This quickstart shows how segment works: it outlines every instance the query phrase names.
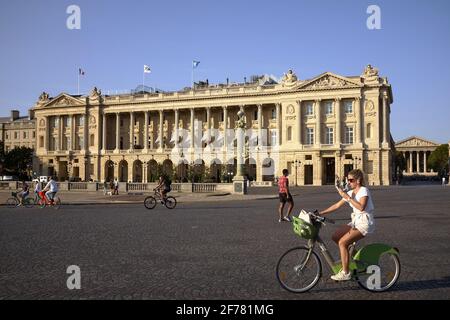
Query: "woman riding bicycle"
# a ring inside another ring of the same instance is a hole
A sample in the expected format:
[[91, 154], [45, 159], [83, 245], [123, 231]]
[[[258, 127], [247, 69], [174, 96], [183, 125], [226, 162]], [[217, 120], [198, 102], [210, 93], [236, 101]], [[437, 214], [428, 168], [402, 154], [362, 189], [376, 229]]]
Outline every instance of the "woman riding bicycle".
[[368, 189], [364, 185], [364, 173], [360, 170], [351, 170], [348, 175], [348, 184], [351, 190], [346, 193], [338, 187], [338, 191], [342, 199], [327, 209], [320, 212], [321, 216], [335, 211], [347, 203], [353, 208], [353, 212], [351, 216], [352, 220], [348, 225], [343, 226], [336, 231], [332, 237], [333, 241], [337, 243], [339, 247], [342, 264], [343, 269], [338, 274], [331, 277], [335, 281], [344, 281], [352, 279], [349, 270], [349, 262], [350, 258], [348, 249], [351, 244], [358, 241], [374, 231], [374, 220], [373, 216], [374, 208], [371, 195]]
[[156, 190], [161, 192], [162, 200], [164, 203], [166, 200], [167, 195], [171, 190], [171, 185], [170, 180], [166, 177], [162, 175], [161, 175], [159, 179], [159, 183], [157, 187], [156, 186]]

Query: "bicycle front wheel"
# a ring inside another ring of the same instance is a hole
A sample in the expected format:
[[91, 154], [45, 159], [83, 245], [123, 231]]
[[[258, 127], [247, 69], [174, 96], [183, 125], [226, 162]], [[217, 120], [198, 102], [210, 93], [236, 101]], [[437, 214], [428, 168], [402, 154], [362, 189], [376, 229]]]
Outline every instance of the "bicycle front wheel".
[[391, 253], [386, 253], [381, 255], [379, 259], [378, 265], [373, 266], [369, 266], [364, 272], [357, 273], [357, 280], [359, 285], [363, 288], [369, 291], [374, 292], [383, 292], [388, 290], [398, 281], [400, 274], [401, 267], [400, 266], [400, 261], [398, 255]]
[[18, 206], [19, 202], [16, 198], [8, 198], [6, 202], [6, 206], [9, 208], [14, 208]]
[[174, 209], [176, 207], [177, 203], [176, 199], [174, 197], [170, 196], [166, 198], [165, 205], [168, 209]]
[[61, 201], [59, 197], [55, 197], [53, 200], [54, 200], [53, 203], [53, 207], [55, 210], [59, 210], [61, 206]]
[[322, 268], [320, 259], [314, 251], [310, 251], [308, 248], [302, 247], [298, 247], [289, 250], [281, 256], [277, 264], [276, 271], [277, 278], [282, 287], [287, 290], [294, 293], [302, 293], [307, 291], [314, 287], [320, 279]]
[[154, 209], [156, 205], [156, 199], [152, 196], [148, 196], [150, 197], [145, 198], [144, 202], [144, 206], [148, 209]]

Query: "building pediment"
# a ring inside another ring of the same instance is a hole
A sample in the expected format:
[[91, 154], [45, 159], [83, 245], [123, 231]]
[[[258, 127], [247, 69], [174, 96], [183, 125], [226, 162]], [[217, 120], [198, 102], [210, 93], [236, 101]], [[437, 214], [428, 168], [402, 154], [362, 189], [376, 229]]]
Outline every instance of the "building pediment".
[[440, 145], [436, 143], [422, 138], [413, 136], [403, 140], [396, 143], [396, 148], [407, 147], [437, 147]]
[[334, 74], [330, 72], [327, 72], [309, 81], [303, 83], [296, 88], [299, 90], [324, 90], [335, 89], [348, 88], [363, 87], [362, 83], [358, 82], [354, 80]]
[[50, 100], [46, 103], [39, 107], [44, 108], [57, 107], [76, 106], [81, 106], [85, 105], [85, 104], [84, 100], [77, 98], [74, 97], [64, 93], [63, 93], [58, 96]]

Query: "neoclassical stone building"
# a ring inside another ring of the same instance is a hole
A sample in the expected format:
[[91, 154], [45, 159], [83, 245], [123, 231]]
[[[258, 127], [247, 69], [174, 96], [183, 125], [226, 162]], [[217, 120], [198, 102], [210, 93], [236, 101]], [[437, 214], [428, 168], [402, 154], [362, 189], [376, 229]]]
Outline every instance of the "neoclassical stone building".
[[181, 180], [191, 164], [207, 171], [213, 181], [223, 181], [223, 176], [236, 174], [236, 138], [234, 134], [239, 109], [245, 112], [246, 139], [245, 171], [253, 181], [268, 181], [281, 174], [282, 169], [287, 168], [291, 171], [291, 181], [299, 185], [320, 185], [334, 183], [336, 176], [341, 177], [354, 167], [365, 169], [369, 185], [391, 185], [393, 144], [390, 133], [390, 107], [393, 102], [391, 86], [386, 78], [381, 78], [376, 69], [369, 65], [360, 76], [347, 77], [328, 72], [309, 80], [300, 80], [290, 69], [278, 83], [261, 80], [249, 83], [208, 85], [176, 92], [117, 95], [104, 95], [96, 88], [87, 96], [76, 96], [62, 93], [52, 98], [44, 92], [32, 109], [36, 118], [38, 167], [34, 169], [42, 174], [56, 174], [61, 178], [78, 177], [82, 180], [104, 181], [117, 177], [122, 181], [144, 182], [152, 181], [159, 163], [165, 172], [176, 175]]
[[401, 152], [406, 160], [406, 170], [402, 173], [405, 175], [412, 175], [416, 174], [425, 175], [436, 175], [436, 173], [431, 169], [427, 167], [427, 163], [428, 159], [431, 154], [440, 144], [417, 136], [412, 136], [396, 143], [395, 147], [396, 151]]
[[31, 110], [28, 116], [20, 116], [20, 112], [16, 110], [12, 110], [10, 117], [0, 117], [0, 141], [4, 142], [5, 153], [6, 152], [10, 151], [17, 147], [26, 147], [30, 148], [35, 149], [36, 139], [36, 130], [35, 119]]

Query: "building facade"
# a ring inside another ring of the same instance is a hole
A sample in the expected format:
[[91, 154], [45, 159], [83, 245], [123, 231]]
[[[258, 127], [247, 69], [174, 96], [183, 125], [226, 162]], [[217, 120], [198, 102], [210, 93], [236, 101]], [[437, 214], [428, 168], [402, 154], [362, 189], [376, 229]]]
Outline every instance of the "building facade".
[[199, 167], [200, 171], [207, 172], [212, 181], [224, 181], [223, 177], [236, 174], [236, 144], [235, 129], [239, 110], [245, 111], [245, 171], [249, 178], [259, 182], [273, 180], [285, 167], [291, 171], [291, 181], [299, 185], [319, 185], [330, 184], [353, 168], [364, 169], [369, 185], [389, 185], [392, 181], [392, 156], [393, 145], [390, 133], [390, 107], [393, 102], [391, 86], [386, 79], [379, 76], [378, 70], [369, 65], [360, 76], [346, 77], [327, 72], [309, 80], [300, 80], [290, 69], [280, 83], [254, 82], [250, 83], [209, 85], [176, 92], [120, 95], [104, 95], [96, 88], [87, 96], [74, 96], [63, 93], [53, 98], [44, 92], [32, 109], [36, 119], [36, 154], [39, 162], [34, 170], [44, 175], [58, 175], [61, 180], [76, 176], [83, 180], [103, 181], [115, 178], [129, 182], [151, 182], [159, 168], [183, 182], [190, 166]]
[[29, 115], [21, 118], [19, 111], [15, 110], [11, 110], [11, 117], [4, 117], [0, 118], [0, 141], [3, 141], [4, 145], [5, 152], [8, 152], [12, 150], [17, 147], [26, 147], [30, 148], [35, 149], [36, 143], [36, 126], [34, 117], [32, 111], [30, 111]]
[[433, 176], [437, 174], [432, 169], [427, 167], [427, 163], [428, 159], [431, 154], [440, 144], [425, 139], [417, 136], [413, 136], [406, 139], [400, 141], [396, 143], [395, 148], [397, 152], [402, 152], [403, 156], [406, 161], [406, 170], [403, 171], [403, 174], [407, 176], [416, 174]]

